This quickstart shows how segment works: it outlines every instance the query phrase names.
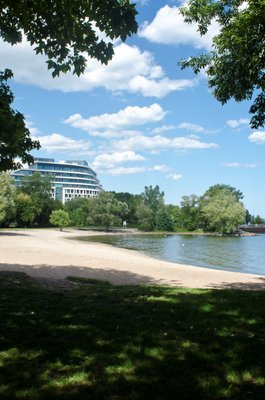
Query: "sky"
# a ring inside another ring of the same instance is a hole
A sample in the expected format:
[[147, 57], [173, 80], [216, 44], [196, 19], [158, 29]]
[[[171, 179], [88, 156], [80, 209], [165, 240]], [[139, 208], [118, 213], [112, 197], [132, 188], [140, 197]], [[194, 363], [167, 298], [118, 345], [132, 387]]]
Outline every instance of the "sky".
[[265, 130], [251, 130], [249, 126], [249, 102], [236, 103], [232, 100], [223, 106], [215, 100], [208, 87], [205, 74], [194, 75], [191, 70], [181, 70], [178, 63], [181, 59], [210, 50], [213, 36], [218, 33], [218, 26], [215, 22], [203, 38], [198, 34], [196, 26], [184, 23], [179, 11], [180, 2], [172, 0], [165, 1], [137, 0], [139, 31], [124, 43], [115, 41], [115, 55], [107, 67], [94, 60], [88, 59], [86, 72], [79, 78], [69, 73], [53, 79], [43, 56], [37, 55], [26, 41], [14, 46], [0, 42], [0, 69], [9, 68], [13, 70], [14, 78], [10, 84], [15, 96], [14, 108], [24, 114], [32, 137], [37, 138], [41, 142], [42, 149], [31, 153], [36, 157], [50, 157], [57, 161], [73, 159], [86, 160], [96, 172], [105, 190], [138, 194], [143, 192], [145, 186], [158, 185], [165, 193], [165, 202], [179, 205], [183, 195], [202, 195], [212, 184], [230, 184], [244, 193], [244, 204], [251, 214], [265, 216], [264, 202], [265, 194], [264, 176], [265, 170], [264, 160]]

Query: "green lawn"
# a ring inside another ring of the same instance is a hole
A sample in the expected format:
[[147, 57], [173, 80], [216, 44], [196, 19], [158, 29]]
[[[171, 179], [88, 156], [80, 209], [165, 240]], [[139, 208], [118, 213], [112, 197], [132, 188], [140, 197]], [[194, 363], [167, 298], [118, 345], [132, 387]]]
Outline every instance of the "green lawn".
[[95, 281], [81, 281], [72, 289], [51, 290], [35, 284], [23, 274], [0, 273], [0, 399], [54, 399], [163, 400], [171, 399], [204, 400], [232, 399], [236, 400], [265, 399], [265, 292], [221, 290], [184, 290], [161, 287], [117, 287]]

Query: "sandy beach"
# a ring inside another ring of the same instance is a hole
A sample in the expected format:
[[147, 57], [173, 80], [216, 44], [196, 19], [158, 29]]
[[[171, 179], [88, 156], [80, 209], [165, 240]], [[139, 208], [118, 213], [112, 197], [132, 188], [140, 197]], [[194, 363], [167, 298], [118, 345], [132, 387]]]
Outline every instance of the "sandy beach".
[[139, 284], [164, 285], [192, 288], [227, 288], [265, 290], [265, 276], [245, 274], [215, 270], [167, 262], [151, 258], [138, 252], [114, 247], [105, 244], [84, 242], [72, 240], [74, 237], [101, 234], [96, 232], [67, 230], [63, 231], [49, 229], [15, 230], [0, 230], [0, 271], [17, 271], [24, 272], [34, 278], [42, 280], [64, 281], [67, 276], [74, 276], [106, 280], [116, 285], [126, 284], [133, 285]]

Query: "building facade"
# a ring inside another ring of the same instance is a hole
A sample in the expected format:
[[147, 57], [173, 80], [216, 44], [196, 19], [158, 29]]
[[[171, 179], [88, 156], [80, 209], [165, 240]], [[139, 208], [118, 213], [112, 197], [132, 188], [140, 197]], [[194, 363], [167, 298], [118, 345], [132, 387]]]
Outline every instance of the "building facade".
[[52, 176], [52, 190], [51, 197], [64, 203], [76, 197], [93, 197], [97, 196], [99, 192], [103, 190], [101, 185], [94, 170], [90, 167], [86, 161], [74, 160], [69, 160], [57, 162], [53, 159], [45, 158], [35, 158], [34, 164], [27, 168], [21, 169], [13, 172], [12, 175], [18, 188], [21, 184], [21, 181], [24, 176], [29, 176], [36, 172], [40, 173], [43, 176]]

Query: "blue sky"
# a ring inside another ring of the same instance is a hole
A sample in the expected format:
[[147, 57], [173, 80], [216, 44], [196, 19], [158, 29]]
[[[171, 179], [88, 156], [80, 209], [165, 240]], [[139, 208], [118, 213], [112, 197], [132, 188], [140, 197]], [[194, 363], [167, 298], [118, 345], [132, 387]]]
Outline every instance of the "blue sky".
[[211, 96], [204, 73], [196, 76], [189, 70], [181, 71], [177, 63], [182, 58], [200, 53], [211, 48], [211, 39], [219, 30], [215, 23], [205, 37], [200, 37], [195, 27], [184, 23], [178, 11], [179, 1], [137, 0], [139, 33], [124, 43], [116, 40], [114, 57], [108, 66], [101, 66], [96, 60], [89, 60], [84, 75], [78, 78], [69, 74], [53, 79], [45, 63], [45, 57], [36, 54], [26, 42], [13, 46], [0, 42], [0, 68], [12, 68], [15, 77], [11, 86], [16, 98], [14, 107], [25, 115], [32, 136], [38, 138], [42, 146], [42, 150], [33, 152], [34, 156], [51, 157], [57, 160], [74, 159], [86, 159], [95, 170], [105, 190], [126, 191], [133, 193], [142, 193], [145, 186], [158, 184], [165, 193], [166, 203], [179, 204], [183, 195], [195, 194], [200, 195], [211, 185], [219, 183], [229, 184], [241, 190], [244, 195], [244, 203], [251, 213], [265, 216], [264, 203], [265, 192], [264, 177], [264, 158], [265, 130], [251, 131], [249, 125], [249, 102], [239, 103], [232, 101], [223, 106]]

